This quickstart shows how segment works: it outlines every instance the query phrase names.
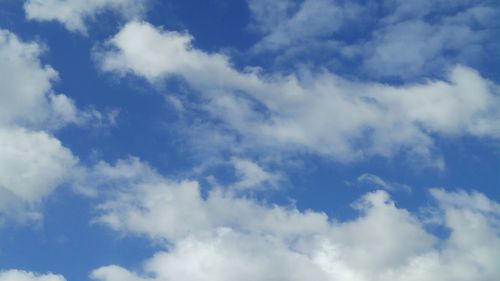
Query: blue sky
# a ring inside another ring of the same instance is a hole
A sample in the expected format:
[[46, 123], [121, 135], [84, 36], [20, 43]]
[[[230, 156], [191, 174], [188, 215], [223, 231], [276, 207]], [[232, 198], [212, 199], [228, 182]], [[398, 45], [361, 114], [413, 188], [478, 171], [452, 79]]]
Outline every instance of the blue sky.
[[319, 0], [164, 1], [156, 0], [2, 0], [0, 10], [0, 281], [93, 281], [356, 280], [497, 280], [500, 273], [499, 199], [500, 170], [499, 145], [500, 26], [498, 1], [396, 0], [364, 1]]

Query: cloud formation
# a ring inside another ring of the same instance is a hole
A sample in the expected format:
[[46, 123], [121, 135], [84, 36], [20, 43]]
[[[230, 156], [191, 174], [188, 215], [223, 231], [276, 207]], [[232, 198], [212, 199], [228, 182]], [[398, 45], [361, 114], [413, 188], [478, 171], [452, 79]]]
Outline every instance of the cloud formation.
[[66, 96], [61, 94], [56, 94], [52, 88], [52, 83], [58, 79], [57, 72], [51, 67], [40, 62], [39, 57], [44, 52], [44, 47], [37, 43], [33, 42], [23, 42], [14, 34], [6, 30], [0, 30], [0, 58], [2, 61], [0, 68], [0, 82], [2, 86], [0, 98], [0, 125], [18, 124], [35, 128], [57, 128], [69, 123], [78, 121], [78, 111], [75, 106], [73, 101]]
[[305, 70], [298, 74], [266, 74], [251, 68], [241, 71], [234, 68], [228, 57], [220, 54], [210, 54], [194, 48], [191, 44], [192, 38], [189, 34], [162, 30], [144, 22], [130, 22], [120, 32], [95, 51], [94, 55], [102, 70], [124, 75], [128, 74], [143, 77], [153, 84], [174, 77], [181, 77], [196, 92], [202, 95], [204, 101], [200, 106], [213, 118], [220, 121], [241, 138], [245, 146], [271, 148], [276, 151], [305, 151], [328, 156], [340, 161], [351, 161], [377, 155], [387, 157], [403, 152], [442, 169], [443, 163], [434, 152], [434, 136], [453, 138], [467, 136], [497, 139], [499, 125], [496, 86], [473, 69], [459, 65], [450, 69], [446, 80], [428, 80], [424, 82], [393, 86], [385, 84], [347, 80], [327, 71], [313, 72]]
[[[114, 113], [106, 115], [93, 109], [81, 111], [70, 97], [56, 92], [57, 71], [40, 60], [45, 48], [41, 43], [24, 41], [10, 31], [0, 29], [0, 197], [0, 228], [6, 220], [30, 222], [43, 218], [40, 208], [46, 198], [65, 185], [89, 197], [81, 207], [92, 205], [91, 223], [106, 227], [122, 235], [148, 238], [157, 252], [136, 267], [112, 263], [93, 269], [89, 277], [95, 281], [270, 281], [274, 280], [363, 281], [494, 281], [500, 276], [500, 204], [477, 190], [424, 189], [426, 200], [420, 206], [402, 207], [388, 192], [409, 187], [366, 173], [358, 177], [355, 184], [372, 188], [352, 203], [352, 213], [337, 213], [299, 208], [292, 197], [287, 205], [269, 202], [263, 191], [278, 187], [286, 176], [273, 168], [284, 159], [333, 160], [343, 163], [367, 159], [408, 157], [420, 166], [430, 165], [441, 170], [445, 165], [437, 144], [443, 140], [470, 138], [498, 142], [500, 130], [498, 85], [488, 79], [470, 63], [497, 43], [490, 43], [498, 14], [489, 1], [460, 0], [384, 1], [289, 0], [279, 1], [247, 0], [254, 21], [248, 27], [263, 36], [247, 54], [277, 55], [283, 60], [305, 51], [315, 53], [316, 47], [336, 52], [341, 63], [357, 61], [361, 75], [356, 78], [335, 72], [326, 61], [320, 68], [305, 66], [280, 71], [236, 66], [228, 55], [196, 48], [189, 32], [170, 31], [137, 19], [144, 14], [148, 0], [25, 0], [24, 5], [27, 20], [57, 21], [70, 31], [86, 34], [98, 14], [111, 13], [129, 22], [107, 40], [96, 45], [91, 53], [100, 70], [125, 79], [129, 76], [139, 77], [158, 88], [170, 82], [181, 94], [168, 93], [166, 99], [181, 117], [166, 129], [191, 130], [189, 139], [173, 140], [175, 162], [166, 164], [162, 169], [189, 164], [182, 151], [187, 140], [210, 152], [210, 145], [224, 152], [225, 161], [206, 156], [203, 167], [192, 168], [190, 177], [162, 174], [141, 158], [131, 157], [109, 162], [97, 159], [93, 165], [86, 166], [57, 138], [58, 130], [69, 125], [99, 124], [107, 118], [113, 123]], [[138, 124], [131, 124], [102, 144], [108, 150], [114, 140], [124, 141], [106, 155], [111, 158], [129, 149], [127, 137], [141, 135], [137, 126], [159, 117], [158, 112], [137, 115], [136, 108], [128, 112]], [[13, 269], [0, 272], [0, 281], [65, 281], [65, 277], [51, 273], [41, 274]], [[155, 141], [134, 151], [165, 160]], [[224, 169], [220, 178], [203, 174], [212, 161]], [[49, 233], [80, 233], [80, 224]], [[403, 80], [393, 83], [375, 82], [395, 77]], [[495, 178], [476, 188], [492, 193], [487, 187]], [[322, 175], [311, 181], [325, 183], [329, 177]], [[373, 9], [380, 11], [379, 18], [367, 17]], [[100, 241], [89, 241], [88, 245], [102, 245]], [[346, 195], [333, 192], [331, 197]]]
[[[217, 188], [210, 191], [206, 197], [202, 197], [198, 182], [172, 180], [158, 175], [152, 168], [136, 159], [125, 159], [113, 164], [99, 167], [116, 182], [117, 192], [111, 192], [100, 206], [97, 221], [126, 234], [147, 236], [163, 244], [168, 250], [157, 252], [138, 273], [116, 265], [105, 266], [92, 271], [91, 278], [100, 281], [112, 281], [125, 280], [134, 281], [153, 280], [158, 281], [207, 280], [303, 280], [311, 278], [318, 280], [469, 280], [492, 281], [500, 274], [497, 249], [500, 245], [498, 230], [500, 205], [477, 192], [449, 192], [442, 189], [430, 189], [430, 195], [435, 202], [432, 220], [435, 226], [427, 224], [428, 219], [398, 207], [385, 191], [376, 191], [365, 194], [353, 206], [360, 214], [354, 219], [342, 221], [314, 211], [299, 211], [293, 206], [271, 206], [250, 198], [238, 198], [228, 190]], [[437, 226], [446, 229], [450, 235], [434, 235], [429, 229]]]
[[294, 0], [277, 1], [247, 0], [253, 18], [250, 28], [263, 36], [253, 48], [257, 53], [270, 52], [275, 54], [277, 62], [286, 65], [295, 62], [296, 56], [314, 63], [316, 54], [320, 66], [353, 70], [356, 76], [360, 74], [376, 79], [399, 78], [404, 80], [437, 75], [441, 77], [447, 68], [456, 64], [474, 65], [491, 62], [491, 51], [499, 48], [497, 43], [488, 39], [499, 35], [498, 10], [493, 1], [439, 1], [423, 0], [418, 2], [393, 0], [376, 1]]
[[73, 100], [63, 94], [56, 94], [53, 88], [54, 81], [58, 79], [58, 74], [51, 66], [42, 64], [40, 58], [45, 49], [39, 43], [22, 41], [12, 32], [5, 30], [0, 30], [0, 83], [1, 87], [0, 92], [0, 223], [9, 219], [20, 221], [39, 219], [43, 216], [38, 211], [39, 204], [58, 187], [70, 179], [73, 170], [78, 164], [78, 158], [53, 135], [55, 131], [69, 124], [84, 125], [89, 122], [105, 122], [106, 117], [94, 109], [82, 111], [77, 108]]
[[58, 73], [49, 65], [42, 64], [40, 58], [46, 49], [40, 43], [23, 41], [15, 34], [7, 30], [0, 29], [0, 83], [1, 87], [0, 92], [0, 228], [6, 221], [27, 222], [39, 220], [43, 217], [40, 208], [44, 200], [59, 187], [69, 183], [78, 184], [80, 177], [85, 177], [82, 173], [85, 168], [80, 166], [79, 159], [54, 135], [58, 130], [71, 124], [82, 126], [90, 124], [94, 126], [104, 126], [113, 121], [114, 113], [104, 114], [92, 108], [85, 110], [78, 109], [74, 101], [67, 96], [55, 92], [54, 85], [58, 78]]
[[6, 271], [0, 271], [0, 281], [65, 281], [65, 278], [60, 275], [50, 274], [44, 274], [42, 275], [20, 270], [10, 270]]
[[0, 128], [0, 224], [3, 216], [20, 220], [39, 219], [42, 215], [36, 211], [40, 202], [55, 190], [59, 186], [70, 178], [71, 169], [78, 163], [78, 159], [54, 137], [43, 131], [30, 131], [23, 128]]
[[70, 31], [83, 33], [87, 33], [87, 23], [95, 18], [99, 14], [105, 11], [110, 11], [114, 12], [121, 17], [125, 19], [130, 19], [140, 17], [146, 12], [147, 0], [27, 0], [24, 5], [27, 19], [39, 21], [56, 21], [62, 24]]

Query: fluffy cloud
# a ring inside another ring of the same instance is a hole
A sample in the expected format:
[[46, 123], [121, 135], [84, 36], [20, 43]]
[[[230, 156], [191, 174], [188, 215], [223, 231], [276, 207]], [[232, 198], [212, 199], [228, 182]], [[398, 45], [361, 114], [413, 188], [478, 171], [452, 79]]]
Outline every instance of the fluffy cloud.
[[24, 6], [27, 18], [31, 20], [44, 21], [57, 21], [63, 24], [69, 31], [87, 32], [86, 22], [92, 19], [98, 14], [104, 11], [113, 11], [125, 19], [129, 19], [139, 17], [145, 12], [148, 0], [62, 0], [27, 0]]
[[64, 277], [60, 275], [51, 274], [47, 274], [41, 275], [30, 272], [28, 272], [20, 270], [10, 270], [6, 271], [0, 271], [0, 281], [65, 281]]
[[43, 47], [36, 43], [30, 43], [21, 41], [15, 34], [5, 30], [0, 30], [0, 58], [2, 62], [0, 69], [0, 83], [2, 86], [0, 98], [0, 124], [20, 124], [26, 126], [42, 128], [53, 127], [59, 127], [70, 122], [76, 122], [78, 119], [78, 112], [73, 102], [67, 96], [59, 94], [55, 94], [52, 89], [52, 82], [57, 79], [57, 72], [49, 66], [41, 64], [39, 57], [43, 51]]
[[85, 125], [89, 123], [97, 123], [101, 124], [112, 123], [115, 112], [104, 114], [94, 109], [79, 110], [72, 99], [63, 94], [58, 94], [53, 90], [53, 85], [58, 79], [58, 73], [49, 65], [43, 65], [39, 58], [45, 50], [44, 46], [35, 42], [27, 42], [23, 41], [10, 31], [0, 29], [0, 59], [2, 63], [0, 67], [0, 83], [3, 87], [0, 91], [0, 126], [15, 125], [35, 129], [54, 130], [69, 124]]
[[52, 83], [57, 77], [57, 73], [49, 66], [41, 64], [39, 57], [43, 49], [39, 44], [23, 42], [14, 34], [8, 31], [0, 30], [0, 83], [2, 87], [0, 91], [0, 220], [11, 218], [22, 220], [40, 218], [37, 208], [41, 200], [48, 196], [58, 186], [68, 179], [70, 171], [77, 163], [77, 158], [52, 135], [51, 131], [69, 123], [82, 123], [85, 119], [90, 118], [90, 113], [78, 111], [73, 101], [64, 95], [53, 93]]
[[138, 274], [116, 265], [104, 266], [93, 271], [91, 276], [94, 280], [105, 281], [125, 280], [134, 281], [151, 280], [160, 281], [177, 280], [304, 280], [312, 277], [316, 280], [473, 280], [493, 281], [500, 273], [498, 248], [500, 244], [498, 230], [500, 205], [479, 193], [451, 192], [440, 189], [432, 189], [430, 193], [435, 202], [433, 222], [449, 231], [449, 235], [437, 235], [429, 232], [425, 219], [404, 209], [398, 208], [385, 191], [377, 191], [366, 194], [353, 205], [359, 212], [358, 217], [345, 221], [338, 221], [324, 214], [310, 211], [302, 212], [291, 206], [269, 206], [253, 199], [236, 197], [225, 189], [213, 189], [203, 198], [196, 182], [171, 180], [158, 175], [153, 169], [135, 159], [121, 160], [115, 165], [102, 165], [99, 169], [112, 176], [120, 192], [108, 194], [106, 201], [99, 207], [101, 214], [98, 221], [120, 231], [148, 236], [158, 241], [163, 241], [168, 250], [158, 252], [144, 263], [144, 267]]
[[[168, 178], [137, 158], [122, 159], [113, 164], [99, 162], [92, 167], [79, 167], [77, 159], [53, 134], [56, 129], [70, 123], [79, 124], [97, 114], [80, 112], [68, 96], [54, 93], [52, 83], [58, 77], [54, 69], [41, 63], [39, 57], [43, 49], [39, 44], [23, 42], [10, 32], [0, 31], [0, 85], [5, 85], [0, 91], [0, 218], [36, 219], [42, 216], [36, 211], [40, 202], [69, 179], [99, 196], [94, 221], [124, 234], [146, 236], [162, 248], [136, 272], [115, 264], [93, 270], [90, 277], [97, 281], [271, 280], [446, 281], [493, 281], [500, 275], [499, 255], [500, 237], [498, 230], [500, 205], [479, 192], [430, 190], [431, 207], [423, 214], [398, 207], [385, 190], [369, 192], [352, 204], [357, 215], [344, 221], [318, 211], [300, 210], [292, 204], [284, 206], [265, 203], [241, 192], [275, 185], [280, 178], [249, 158], [232, 158], [236, 183], [204, 189], [197, 180]], [[372, 156], [390, 157], [403, 151], [441, 167], [442, 163], [434, 150], [434, 137], [453, 138], [467, 136], [498, 139], [498, 87], [471, 68], [458, 65], [450, 68], [446, 78], [396, 86], [345, 79], [325, 70], [316, 72], [305, 69], [298, 74], [264, 73], [255, 68], [237, 69], [226, 55], [208, 53], [194, 48], [190, 34], [162, 30], [141, 22], [132, 22], [95, 51], [95, 57], [103, 71], [140, 76], [153, 83], [180, 77], [202, 98], [195, 101], [170, 98], [175, 107], [185, 115], [194, 104], [204, 112], [215, 129], [223, 129], [240, 142], [241, 149], [259, 151], [264, 148], [280, 152], [299, 151], [320, 154], [341, 161], [350, 161]], [[381, 65], [381, 76], [389, 76], [400, 66], [411, 75], [419, 74], [426, 63], [415, 65], [414, 61], [428, 61], [461, 40], [453, 41], [461, 29], [446, 37], [452, 29], [431, 26], [423, 21], [403, 21], [390, 17], [383, 19], [396, 25], [374, 34], [374, 41], [350, 51], [355, 53], [369, 45], [374, 51], [365, 59], [364, 67]], [[337, 7], [327, 0], [306, 0], [300, 5], [281, 1], [265, 12], [262, 20], [276, 7], [278, 16], [260, 29], [267, 34], [260, 46], [274, 49], [337, 33], [359, 7]], [[114, 10], [127, 19], [143, 12], [145, 2], [118, 0], [68, 1], [56, 0], [44, 1], [28, 0], [25, 5], [28, 19], [61, 21], [71, 31], [86, 32], [85, 22], [104, 10]], [[62, 276], [51, 274], [42, 275], [16, 270], [0, 271], [0, 281], [65, 281]], [[407, 50], [396, 44], [410, 30], [427, 39], [437, 52], [427, 52], [418, 40]], [[391, 189], [394, 185], [374, 175], [366, 174], [357, 179], [360, 184], [372, 184], [378, 188]], [[404, 57], [384, 61], [392, 52], [408, 52]], [[457, 18], [447, 17], [449, 22], [466, 20], [469, 14]], [[405, 9], [399, 8], [395, 12], [407, 17]], [[483, 40], [472, 38], [471, 46]]]
[[104, 71], [141, 76], [153, 83], [173, 77], [182, 77], [191, 88], [203, 95], [205, 103], [199, 105], [212, 117], [222, 121], [240, 137], [246, 146], [272, 147], [275, 151], [292, 149], [311, 152], [329, 156], [341, 161], [350, 161], [373, 155], [391, 156], [402, 151], [442, 168], [443, 163], [433, 153], [433, 136], [455, 137], [468, 136], [497, 138], [499, 125], [496, 86], [473, 70], [463, 66], [456, 66], [450, 70], [446, 80], [429, 80], [425, 82], [396, 86], [374, 83], [365, 83], [347, 80], [327, 71], [315, 73], [304, 70], [300, 75], [262, 74], [251, 68], [240, 71], [232, 66], [228, 57], [223, 55], [206, 53], [191, 46], [191, 37], [187, 34], [161, 30], [142, 22], [131, 22], [95, 52], [96, 59]]
[[[200, 50], [194, 49], [191, 45], [192, 38], [189, 34], [172, 31], [164, 31], [144, 22], [133, 21], [125, 25], [122, 30], [99, 48], [94, 53], [96, 59], [103, 71], [115, 71], [121, 74], [132, 73], [146, 78], [151, 82], [156, 82], [172, 75], [192, 76], [190, 82], [195, 82], [197, 87], [207, 87], [211, 89], [222, 87], [234, 87], [243, 83], [259, 83], [256, 77], [247, 82], [248, 75], [238, 73], [233, 69], [226, 56], [219, 54], [208, 54]], [[206, 71], [212, 71], [211, 75], [207, 75]]]
[[[0, 216], [3, 212], [22, 218], [25, 214], [21, 211], [24, 209], [19, 210], [20, 204], [27, 205], [28, 212], [39, 203], [39, 201], [47, 196], [58, 186], [70, 177], [69, 173], [73, 167], [77, 164], [77, 160], [67, 148], [66, 148], [55, 138], [42, 131], [35, 132], [20, 128], [0, 128]], [[34, 213], [29, 213], [31, 217]]]
[[[139, 234], [145, 234], [155, 239], [176, 240], [195, 232], [201, 232], [227, 224], [236, 226], [244, 223], [243, 228], [257, 230], [276, 226], [275, 232], [285, 235], [292, 232], [301, 232], [308, 233], [310, 229], [324, 226], [326, 221], [324, 214], [299, 214], [295, 209], [289, 212], [285, 209], [275, 208], [269, 212], [265, 206], [261, 206], [252, 201], [237, 198], [233, 193], [217, 188], [211, 190], [206, 201], [201, 195], [199, 183], [191, 180], [172, 180], [158, 175], [154, 169], [134, 158], [119, 161], [113, 165], [101, 162], [92, 169], [92, 178], [101, 179], [91, 182], [98, 187], [107, 186], [99, 189], [108, 191], [107, 200], [98, 206], [101, 215], [97, 217], [94, 221], [104, 223], [116, 230]], [[294, 224], [287, 225], [283, 223], [277, 225], [277, 221], [294, 220]], [[229, 208], [234, 211], [228, 213]]]

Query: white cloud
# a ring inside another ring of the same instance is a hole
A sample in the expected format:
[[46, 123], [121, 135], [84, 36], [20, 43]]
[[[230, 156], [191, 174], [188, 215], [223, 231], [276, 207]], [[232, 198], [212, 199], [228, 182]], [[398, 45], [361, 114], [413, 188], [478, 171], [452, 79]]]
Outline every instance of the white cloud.
[[[157, 253], [152, 259], [147, 261], [145, 270], [153, 276], [153, 280], [176, 280], [180, 281], [195, 280], [215, 280], [222, 281], [237, 280], [248, 281], [267, 280], [271, 281], [286, 280], [307, 280], [311, 278], [315, 280], [325, 280], [326, 274], [316, 267], [314, 263], [305, 256], [290, 253], [286, 246], [274, 240], [261, 237], [255, 237], [235, 232], [228, 229], [221, 229], [215, 233], [204, 235], [200, 237], [191, 237], [180, 242], [172, 252], [165, 252]], [[114, 265], [100, 268], [93, 272], [91, 276], [94, 280], [111, 281], [117, 281], [124, 277], [131, 281], [147, 280], [147, 277], [138, 276]]]
[[[144, 22], [133, 21], [125, 25], [122, 30], [94, 52], [97, 61], [103, 71], [115, 71], [123, 75], [129, 73], [145, 77], [151, 82], [161, 81], [166, 77], [171, 75], [194, 76], [189, 82], [195, 82], [197, 87], [207, 87], [211, 89], [218, 87], [224, 88], [243, 83], [253, 83], [257, 81], [244, 81], [250, 77], [236, 72], [232, 67], [227, 57], [220, 54], [208, 54], [192, 47], [190, 42], [194, 39], [188, 34], [172, 31], [164, 31]], [[212, 71], [211, 75], [207, 75], [206, 70]]]
[[11, 125], [21, 126], [36, 129], [54, 130], [71, 123], [81, 125], [100, 123], [108, 123], [110, 118], [94, 109], [84, 110], [79, 110], [72, 99], [63, 94], [56, 94], [53, 88], [53, 84], [58, 78], [58, 74], [51, 66], [42, 64], [40, 57], [45, 50], [44, 46], [35, 42], [26, 42], [21, 40], [12, 32], [0, 29], [0, 59], [2, 63], [0, 67], [0, 83], [3, 87], [0, 91], [0, 126]]
[[[218, 188], [211, 190], [206, 200], [202, 198], [199, 183], [191, 180], [172, 180], [158, 175], [154, 169], [134, 158], [117, 161], [113, 166], [103, 162], [94, 167], [91, 179], [97, 179], [89, 182], [104, 193], [109, 199], [98, 206], [101, 215], [96, 218], [96, 222], [105, 223], [114, 229], [137, 234], [146, 234], [156, 239], [165, 239], [173, 240], [181, 238], [193, 232], [209, 230], [225, 224], [236, 225], [246, 224], [242, 227], [255, 229], [264, 229], [276, 225], [275, 231], [285, 235], [290, 232], [303, 231], [308, 234], [308, 227], [315, 228], [325, 224], [327, 218], [322, 214], [301, 215], [296, 211], [289, 212], [285, 209], [276, 207], [272, 211], [249, 200], [239, 199], [232, 193], [231, 189], [225, 190]], [[295, 220], [295, 224], [285, 225], [275, 223], [284, 220]], [[253, 216], [259, 212], [261, 216]]]
[[341, 161], [350, 161], [376, 155], [389, 157], [402, 151], [441, 168], [444, 164], [434, 153], [433, 136], [455, 137], [466, 136], [497, 138], [499, 125], [496, 86], [473, 70], [462, 66], [456, 66], [450, 69], [447, 80], [428, 80], [424, 82], [398, 86], [346, 80], [328, 72], [311, 73], [304, 69], [300, 75], [260, 74], [257, 69], [239, 71], [232, 66], [228, 57], [218, 54], [209, 54], [192, 47], [190, 35], [160, 30], [146, 23], [130, 22], [94, 54], [102, 69], [123, 75], [131, 74], [143, 77], [155, 84], [172, 76], [184, 78], [193, 89], [204, 96], [206, 103], [201, 105], [210, 114], [238, 134], [246, 147], [270, 147], [276, 151], [300, 150], [325, 155]]
[[0, 271], [0, 281], [65, 281], [64, 277], [60, 275], [50, 274], [37, 274], [30, 272], [19, 270], [9, 270], [5, 271]]
[[275, 187], [280, 179], [280, 176], [265, 170], [260, 166], [256, 163], [252, 161], [247, 159], [237, 158], [232, 158], [231, 162], [233, 164], [238, 181], [233, 184], [235, 188], [240, 189], [258, 189], [268, 187]]
[[27, 0], [24, 5], [26, 16], [29, 20], [46, 21], [57, 21], [63, 24], [69, 30], [83, 33], [87, 33], [87, 22], [94, 19], [97, 15], [105, 11], [111, 11], [115, 12], [122, 17], [126, 19], [130, 19], [140, 17], [146, 12], [147, 0]]
[[[36, 207], [39, 202], [50, 194], [58, 186], [70, 177], [71, 169], [77, 164], [77, 160], [67, 148], [63, 147], [61, 143], [55, 138], [42, 131], [38, 132], [29, 131], [25, 129], [17, 128], [0, 128], [0, 192], [2, 195], [0, 201], [0, 213], [12, 211], [9, 207], [15, 207], [15, 204], [26, 204], [27, 208]], [[13, 214], [19, 216], [19, 210], [14, 210]]]
[[88, 112], [82, 112], [77, 109], [73, 101], [63, 94], [55, 94], [52, 88], [52, 83], [57, 77], [57, 73], [50, 67], [41, 63], [39, 58], [44, 48], [37, 43], [23, 42], [14, 34], [5, 30], [0, 30], [0, 83], [1, 87], [0, 92], [0, 221], [11, 219], [23, 221], [42, 218], [38, 208], [41, 202], [59, 186], [69, 179], [72, 169], [78, 164], [78, 159], [55, 137], [50, 132], [69, 123], [82, 124], [91, 119]]
[[377, 191], [366, 194], [353, 205], [360, 213], [356, 218], [340, 222], [323, 214], [311, 211], [301, 212], [293, 206], [269, 206], [250, 198], [237, 198], [229, 192], [218, 189], [211, 190], [206, 197], [202, 197], [197, 182], [170, 180], [161, 176], [148, 166], [133, 158], [103, 167], [117, 184], [118, 193], [110, 192], [99, 209], [101, 213], [98, 221], [122, 232], [145, 235], [163, 243], [168, 250], [158, 252], [144, 263], [144, 267], [138, 272], [132, 272], [117, 265], [105, 266], [97, 269], [90, 275], [94, 280], [105, 281], [125, 280], [134, 281], [151, 280], [156, 281], [181, 280], [303, 280], [311, 278], [315, 280], [393, 280], [397, 281], [424, 280], [464, 280], [492, 281], [500, 274], [499, 255], [500, 238], [498, 232], [500, 205], [477, 192], [469, 193], [463, 191], [449, 192], [439, 189], [431, 190], [439, 218], [439, 225], [450, 231], [449, 236], [437, 236], [431, 233], [417, 215], [397, 207], [385, 191]]
[[384, 189], [390, 191], [402, 191], [411, 192], [411, 187], [407, 185], [398, 183], [396, 182], [390, 182], [383, 179], [376, 175], [366, 173], [361, 175], [356, 179], [357, 184], [364, 186], [366, 186], [378, 189]]
[[5, 30], [0, 30], [0, 59], [2, 63], [0, 66], [0, 83], [2, 86], [0, 98], [0, 124], [11, 124], [13, 123], [36, 127], [58, 127], [69, 122], [73, 122], [77, 120], [77, 110], [72, 100], [65, 96], [55, 94], [52, 89], [52, 82], [58, 78], [56, 71], [49, 66], [41, 64], [39, 57], [43, 51], [43, 47], [36, 43], [30, 43], [21, 41], [15, 34]]

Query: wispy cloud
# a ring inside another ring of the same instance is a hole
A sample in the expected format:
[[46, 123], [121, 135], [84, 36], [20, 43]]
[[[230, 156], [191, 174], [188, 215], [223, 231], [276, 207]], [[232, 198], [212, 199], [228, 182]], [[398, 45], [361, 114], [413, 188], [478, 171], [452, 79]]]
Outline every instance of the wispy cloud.
[[316, 73], [304, 69], [300, 75], [264, 74], [254, 70], [240, 71], [234, 68], [226, 55], [207, 53], [192, 47], [190, 34], [166, 31], [143, 22], [131, 22], [102, 46], [96, 49], [95, 57], [102, 70], [125, 75], [142, 76], [153, 84], [173, 76], [182, 77], [195, 92], [203, 96], [204, 103], [198, 105], [212, 118], [221, 122], [242, 140], [244, 146], [265, 148], [270, 146], [275, 151], [287, 151], [292, 150], [325, 155], [341, 162], [347, 162], [377, 155], [387, 157], [403, 152], [411, 157], [417, 157], [435, 167], [442, 168], [444, 164], [435, 151], [433, 139], [435, 135], [451, 138], [463, 136], [494, 138], [498, 137], [497, 96], [492, 82], [482, 77], [474, 70], [463, 66], [455, 66], [449, 71], [447, 80], [430, 80], [420, 84], [414, 83], [399, 86], [347, 80], [327, 71]]

